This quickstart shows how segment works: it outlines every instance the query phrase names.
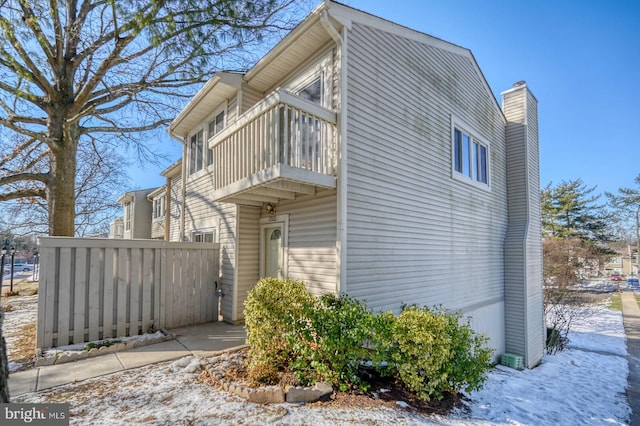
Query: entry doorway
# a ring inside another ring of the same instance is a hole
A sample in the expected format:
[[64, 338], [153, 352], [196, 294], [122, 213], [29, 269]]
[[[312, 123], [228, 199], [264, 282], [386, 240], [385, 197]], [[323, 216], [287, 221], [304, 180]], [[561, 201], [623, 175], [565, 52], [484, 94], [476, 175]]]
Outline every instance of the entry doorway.
[[288, 223], [287, 216], [277, 216], [270, 218], [262, 219], [260, 227], [260, 277], [284, 278], [286, 275], [286, 263]]

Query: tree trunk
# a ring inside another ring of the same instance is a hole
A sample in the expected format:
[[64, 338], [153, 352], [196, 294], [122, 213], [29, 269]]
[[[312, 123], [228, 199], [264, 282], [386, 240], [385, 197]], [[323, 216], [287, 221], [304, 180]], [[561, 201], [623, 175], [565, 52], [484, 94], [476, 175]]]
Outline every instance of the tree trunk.
[[8, 368], [8, 361], [6, 353], [6, 345], [2, 330], [4, 315], [3, 309], [0, 306], [0, 403], [9, 403], [10, 394], [9, 393], [8, 379], [9, 375]]
[[53, 127], [53, 132], [56, 136], [57, 141], [55, 149], [52, 149], [50, 164], [51, 179], [47, 186], [47, 195], [49, 215], [49, 235], [73, 237], [75, 233], [75, 188], [76, 166], [77, 147], [79, 136], [78, 124], [60, 124]]

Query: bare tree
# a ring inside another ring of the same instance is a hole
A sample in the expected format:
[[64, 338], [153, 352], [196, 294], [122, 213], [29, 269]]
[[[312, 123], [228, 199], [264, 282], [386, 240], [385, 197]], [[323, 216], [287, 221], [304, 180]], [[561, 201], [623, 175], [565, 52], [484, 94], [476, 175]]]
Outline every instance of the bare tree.
[[51, 0], [47, 1], [3, 0], [0, 10], [0, 146], [5, 154], [0, 163], [0, 200], [46, 200], [48, 227], [50, 235], [74, 236], [77, 193], [75, 186], [80, 146], [101, 142], [100, 136], [111, 135], [121, 144], [134, 145], [141, 155], [153, 156], [145, 149], [143, 132], [167, 125], [198, 86], [210, 78], [214, 70], [245, 68], [253, 58], [247, 56], [265, 37], [278, 36], [309, 9], [305, 2], [290, 0], [265, 0], [251, 1], [229, 0], [118, 0]]
[[[76, 184], [75, 189], [76, 202], [75, 207], [75, 237], [87, 237], [108, 233], [110, 223], [117, 215], [122, 213], [121, 207], [116, 201], [119, 196], [130, 188], [126, 172], [128, 161], [116, 148], [104, 143], [100, 144], [94, 142], [90, 144], [82, 144], [78, 147]], [[46, 200], [34, 197], [20, 199], [5, 203], [0, 213], [0, 230], [8, 230], [17, 235], [48, 235], [48, 214]]]
[[609, 200], [613, 208], [620, 217], [626, 220], [630, 220], [633, 224], [637, 254], [639, 261], [640, 259], [640, 174], [634, 180], [636, 187], [632, 188], [625, 187], [619, 188], [617, 194], [609, 193], [605, 193]]

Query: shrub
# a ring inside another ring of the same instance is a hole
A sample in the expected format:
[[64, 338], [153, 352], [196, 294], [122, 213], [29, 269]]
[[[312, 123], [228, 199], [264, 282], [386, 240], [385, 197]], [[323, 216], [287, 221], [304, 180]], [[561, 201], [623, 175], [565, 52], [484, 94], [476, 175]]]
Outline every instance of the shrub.
[[250, 381], [257, 384], [261, 384], [274, 385], [278, 383], [279, 379], [278, 369], [272, 364], [264, 363], [255, 365], [249, 368], [248, 373], [248, 377]]
[[445, 365], [448, 386], [446, 390], [452, 393], [462, 390], [468, 392], [479, 390], [487, 379], [486, 374], [493, 365], [492, 358], [494, 351], [487, 347], [488, 338], [482, 334], [478, 334], [471, 328], [468, 318], [465, 323], [461, 323], [461, 313], [440, 312], [447, 319], [448, 333], [451, 339], [451, 346], [449, 359]]
[[397, 318], [393, 327], [393, 338], [396, 344], [395, 350], [392, 350], [391, 358], [397, 375], [407, 388], [413, 392], [421, 399], [428, 401], [433, 397], [441, 399], [443, 395], [442, 390], [447, 388], [446, 363], [450, 356], [451, 348], [451, 339], [448, 333], [448, 324], [446, 318], [435, 314], [426, 308], [419, 308], [412, 306], [404, 310]]
[[278, 368], [285, 367], [294, 356], [292, 344], [288, 336], [298, 334], [306, 325], [306, 314], [317, 301], [306, 289], [302, 282], [286, 279], [265, 278], [259, 281], [249, 293], [245, 305], [245, 327], [247, 334], [247, 342], [250, 346], [250, 365], [271, 364]]
[[369, 339], [373, 315], [362, 302], [344, 295], [338, 296], [331, 294], [325, 294], [319, 299], [319, 303], [310, 307], [306, 314], [308, 321], [308, 326], [300, 330], [299, 334], [291, 334], [287, 337], [295, 350], [297, 357], [290, 366], [295, 372], [298, 379], [304, 384], [319, 381], [328, 381], [344, 390], [354, 385], [366, 387], [358, 375], [358, 369], [361, 361], [367, 357], [368, 352], [363, 345], [365, 341]]

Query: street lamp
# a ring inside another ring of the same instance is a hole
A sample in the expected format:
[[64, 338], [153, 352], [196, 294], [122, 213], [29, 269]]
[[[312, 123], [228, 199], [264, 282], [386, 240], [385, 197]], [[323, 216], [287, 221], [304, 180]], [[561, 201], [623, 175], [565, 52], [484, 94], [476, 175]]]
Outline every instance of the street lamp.
[[10, 249], [11, 260], [11, 264], [10, 275], [11, 273], [10, 282], [10, 291], [11, 295], [13, 293], [14, 273], [14, 263], [15, 251], [15, 247], [11, 246]]
[[0, 293], [4, 282], [4, 269], [5, 257], [7, 250], [6, 245], [5, 246], [4, 244], [0, 250], [1, 255], [0, 262]]

